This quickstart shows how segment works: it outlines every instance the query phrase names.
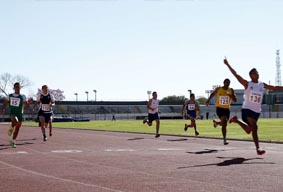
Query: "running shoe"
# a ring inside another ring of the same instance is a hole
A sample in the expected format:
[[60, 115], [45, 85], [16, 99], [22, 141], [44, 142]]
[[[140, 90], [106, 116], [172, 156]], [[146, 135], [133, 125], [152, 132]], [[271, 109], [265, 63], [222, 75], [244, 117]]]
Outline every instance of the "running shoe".
[[155, 137], [155, 138], [159, 138], [160, 136], [160, 134], [156, 134]]
[[147, 122], [147, 118], [144, 118], [143, 120], [143, 124], [145, 124]]
[[199, 134], [199, 132], [197, 131], [195, 131], [195, 136], [198, 136]]
[[228, 145], [230, 143], [225, 139], [224, 138], [223, 143], [224, 145]]
[[188, 127], [187, 123], [186, 125], [185, 123], [184, 130], [185, 131], [187, 131]]
[[10, 141], [10, 146], [11, 144], [12, 148], [16, 148], [16, 142], [14, 141]]
[[52, 132], [49, 132], [49, 136], [51, 137], [52, 136]]
[[43, 141], [47, 141], [47, 138], [44, 134], [43, 139]]
[[10, 127], [8, 130], [8, 135], [11, 136], [13, 132], [13, 127]]
[[232, 117], [229, 121], [229, 123], [236, 122], [237, 122], [238, 119], [237, 116]]
[[218, 124], [217, 123], [215, 119], [214, 118], [213, 123], [214, 128], [216, 128]]
[[257, 148], [257, 153], [258, 155], [262, 155], [265, 154], [265, 150], [261, 149], [262, 148]]

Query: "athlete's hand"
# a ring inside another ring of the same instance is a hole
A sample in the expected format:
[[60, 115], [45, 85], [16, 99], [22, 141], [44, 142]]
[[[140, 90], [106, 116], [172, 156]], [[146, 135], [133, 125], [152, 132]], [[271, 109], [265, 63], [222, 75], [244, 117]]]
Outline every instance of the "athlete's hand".
[[207, 107], [209, 103], [209, 102], [208, 99], [205, 103]]
[[225, 56], [224, 63], [225, 65], [229, 65], [229, 63], [226, 57]]
[[29, 97], [31, 98], [28, 98], [27, 103], [29, 105], [33, 103], [33, 98]]

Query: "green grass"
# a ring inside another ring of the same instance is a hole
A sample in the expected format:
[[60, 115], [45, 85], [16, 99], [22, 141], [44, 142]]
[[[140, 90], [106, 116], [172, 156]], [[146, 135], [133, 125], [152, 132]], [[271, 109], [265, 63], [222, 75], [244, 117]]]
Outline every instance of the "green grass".
[[[142, 124], [142, 121], [132, 120], [118, 120], [113, 122], [111, 121], [101, 121], [79, 122], [63, 122], [58, 123], [54, 122], [52, 127], [61, 128], [73, 128], [84, 129], [99, 130], [120, 131], [127, 132], [150, 133], [155, 133], [155, 126], [154, 122], [152, 127]], [[270, 141], [283, 142], [283, 119], [259, 119], [258, 123], [259, 129], [258, 133], [260, 141]], [[194, 136], [194, 132], [191, 128], [185, 133], [183, 129], [185, 123], [189, 122], [185, 120], [161, 120], [160, 133], [162, 134], [187, 135]], [[218, 138], [222, 138], [221, 127], [213, 128], [212, 124], [212, 120], [197, 120], [197, 126], [201, 136]], [[227, 138], [234, 139], [243, 139], [252, 140], [252, 136], [247, 134], [236, 124], [228, 124], [227, 131]], [[33, 122], [25, 122], [24, 125], [37, 126], [37, 123]]]

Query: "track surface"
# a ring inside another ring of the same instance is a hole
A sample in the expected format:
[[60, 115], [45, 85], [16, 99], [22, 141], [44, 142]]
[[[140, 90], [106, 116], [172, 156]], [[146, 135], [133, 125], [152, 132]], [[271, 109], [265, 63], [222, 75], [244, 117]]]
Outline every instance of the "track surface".
[[0, 124], [0, 192], [18, 191], [25, 192], [58, 192], [86, 192], [95, 191], [102, 192], [121, 191], [125, 192], [148, 191], [170, 192], [183, 191], [247, 192], [257, 192], [261, 191], [278, 192], [283, 190], [283, 144], [260, 143], [267, 152], [264, 156], [257, 156], [252, 142], [238, 141], [230, 141], [229, 145], [223, 146], [222, 140], [191, 137], [163, 136], [155, 140], [154, 135], [81, 130], [63, 129], [54, 129], [54, 135], [46, 143], [42, 141], [40, 127], [21, 127], [17, 143], [17, 148], [11, 148], [8, 144], [10, 138], [7, 135], [8, 124]]

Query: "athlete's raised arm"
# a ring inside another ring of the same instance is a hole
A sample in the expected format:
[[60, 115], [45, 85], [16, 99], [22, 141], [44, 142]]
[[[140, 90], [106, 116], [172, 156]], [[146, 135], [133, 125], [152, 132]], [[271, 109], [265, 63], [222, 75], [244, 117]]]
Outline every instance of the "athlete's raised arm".
[[244, 79], [239, 75], [237, 73], [230, 65], [227, 59], [225, 57], [224, 62], [224, 64], [228, 67], [231, 72], [236, 78], [239, 82], [240, 83], [244, 86], [245, 90], [248, 86], [248, 81]]

